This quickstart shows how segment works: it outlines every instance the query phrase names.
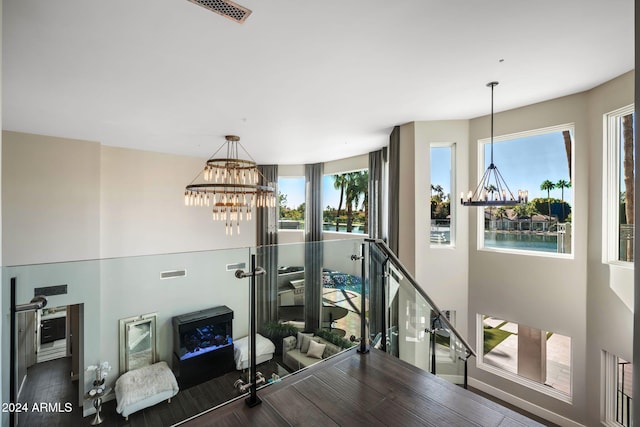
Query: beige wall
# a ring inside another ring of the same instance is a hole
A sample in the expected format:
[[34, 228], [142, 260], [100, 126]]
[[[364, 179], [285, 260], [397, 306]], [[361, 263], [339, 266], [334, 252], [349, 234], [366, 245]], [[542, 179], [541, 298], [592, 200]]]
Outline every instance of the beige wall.
[[[605, 350], [630, 361], [632, 357], [633, 313], [629, 307], [633, 307], [633, 294], [626, 303], [611, 288], [612, 280], [617, 280], [615, 269], [620, 269], [602, 262], [603, 228], [603, 212], [602, 208], [603, 192], [603, 115], [621, 107], [634, 103], [634, 73], [630, 72], [589, 92], [588, 105], [589, 133], [591, 137], [591, 144], [589, 164], [589, 187], [590, 193], [588, 227], [589, 236], [587, 256], [588, 260], [587, 315], [587, 329], [588, 335], [586, 351], [587, 361], [587, 369], [588, 411], [590, 419], [594, 420], [600, 415], [601, 379], [599, 368], [601, 361], [601, 351]], [[622, 287], [633, 288], [633, 270], [623, 279]]]
[[[563, 417], [589, 426], [599, 423], [600, 393], [600, 351], [608, 347], [618, 351], [620, 356], [631, 355], [631, 312], [609, 289], [608, 266], [602, 264], [601, 240], [602, 232], [602, 114], [631, 103], [633, 99], [633, 74], [629, 73], [595, 90], [495, 114], [495, 136], [569, 123], [575, 124], [573, 180], [574, 203], [573, 220], [574, 251], [572, 259], [506, 254], [477, 250], [477, 228], [476, 211], [470, 211], [469, 270], [469, 339], [475, 343], [476, 313], [489, 315], [568, 336], [572, 338], [572, 403], [568, 404], [473, 367], [469, 373], [476, 381], [503, 391], [506, 395], [500, 396], [517, 402], [520, 398], [530, 403], [527, 409], [537, 412], [536, 405], [559, 415], [555, 422], [561, 422]], [[470, 121], [470, 182], [477, 176], [477, 140], [488, 137], [489, 117], [482, 117]]]
[[255, 224], [254, 220], [241, 222], [241, 235], [226, 236], [223, 222], [212, 221], [210, 207], [185, 207], [183, 197], [184, 189], [203, 168], [205, 160], [190, 157], [103, 146], [101, 150], [101, 165], [100, 254], [102, 258], [243, 247], [255, 245]]
[[10, 265], [90, 259], [98, 258], [100, 254], [100, 145], [97, 143], [4, 131], [3, 136], [2, 199], [3, 265]]
[[[468, 168], [464, 167], [468, 162], [469, 121], [465, 120], [449, 121], [415, 122], [414, 180], [415, 220], [414, 246], [415, 250], [415, 277], [420, 284], [441, 310], [455, 310], [455, 327], [464, 337], [468, 336], [467, 327], [468, 237], [468, 218], [466, 210], [457, 203], [460, 184], [468, 182]], [[430, 242], [430, 206], [429, 202], [431, 193], [430, 146], [434, 143], [442, 143], [455, 144], [456, 165], [451, 194], [452, 200], [451, 207], [456, 239], [454, 245], [448, 247], [432, 246]]]

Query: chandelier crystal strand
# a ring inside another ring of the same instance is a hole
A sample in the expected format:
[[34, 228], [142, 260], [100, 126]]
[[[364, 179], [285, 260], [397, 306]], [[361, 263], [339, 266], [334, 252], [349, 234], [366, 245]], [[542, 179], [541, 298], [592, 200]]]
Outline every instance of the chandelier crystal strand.
[[[252, 220], [252, 207], [275, 207], [275, 184], [260, 185], [260, 179], [264, 183], [265, 179], [259, 171], [256, 163], [246, 151], [239, 142], [239, 137], [229, 134], [225, 139], [225, 143], [208, 159], [205, 166], [192, 182], [185, 188], [184, 199], [186, 206], [212, 206], [211, 214], [212, 220], [224, 222], [226, 235], [233, 236], [235, 222], [236, 234], [240, 234], [240, 222]], [[224, 147], [226, 152], [226, 157], [215, 157]], [[239, 157], [241, 148], [249, 159]], [[203, 182], [196, 182], [201, 174]]]

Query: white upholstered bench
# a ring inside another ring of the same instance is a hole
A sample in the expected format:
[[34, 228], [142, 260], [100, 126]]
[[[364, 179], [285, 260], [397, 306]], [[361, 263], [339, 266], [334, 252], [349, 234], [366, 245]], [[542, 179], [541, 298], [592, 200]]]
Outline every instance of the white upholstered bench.
[[165, 400], [170, 402], [171, 398], [177, 394], [179, 389], [176, 379], [173, 373], [166, 363], [162, 361], [154, 364], [140, 368], [127, 372], [119, 377], [115, 384], [115, 391], [117, 403], [116, 411], [127, 419], [130, 414], [140, 410], [154, 405]]

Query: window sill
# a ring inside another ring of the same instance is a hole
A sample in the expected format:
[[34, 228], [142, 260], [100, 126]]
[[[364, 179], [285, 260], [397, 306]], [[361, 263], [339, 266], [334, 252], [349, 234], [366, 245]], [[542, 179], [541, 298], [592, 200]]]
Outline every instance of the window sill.
[[476, 363], [476, 367], [484, 371], [506, 379], [543, 394], [563, 402], [571, 404], [572, 402], [572, 396], [544, 384], [541, 384], [518, 375], [484, 363], [479, 356]]
[[478, 247], [478, 251], [486, 252], [490, 252], [504, 254], [508, 254], [530, 256], [548, 258], [565, 259], [570, 260], [574, 259], [574, 255], [572, 253], [568, 254], [530, 250], [487, 247], [481, 246], [483, 247]]

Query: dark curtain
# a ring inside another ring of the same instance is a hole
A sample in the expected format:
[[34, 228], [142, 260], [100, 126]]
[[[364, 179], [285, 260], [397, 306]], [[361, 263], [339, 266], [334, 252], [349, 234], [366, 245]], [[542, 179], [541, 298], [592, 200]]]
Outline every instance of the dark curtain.
[[[369, 208], [369, 237], [376, 239], [383, 239], [383, 201], [382, 196], [385, 155], [386, 154], [382, 149], [374, 152], [369, 152], [369, 179], [368, 188], [369, 194], [368, 198]], [[368, 276], [369, 282], [369, 328], [371, 336], [373, 337], [382, 330], [384, 318], [382, 304], [383, 280], [382, 259], [378, 250], [369, 250]]]
[[399, 192], [400, 148], [400, 127], [396, 125], [390, 135], [389, 154], [389, 175], [388, 202], [389, 206], [388, 223], [388, 245], [395, 255], [399, 256], [398, 252], [399, 244]]
[[[399, 256], [398, 252], [399, 246], [399, 198], [400, 182], [399, 178], [400, 168], [400, 127], [396, 125], [390, 135], [388, 178], [389, 183], [388, 192], [388, 203], [389, 209], [387, 230], [388, 234], [388, 245], [391, 251], [397, 256]], [[396, 293], [392, 300], [388, 301], [389, 321], [391, 325], [398, 325], [398, 311], [399, 307], [398, 294]], [[388, 309], [385, 305], [385, 313]]]
[[305, 331], [316, 331], [320, 326], [322, 299], [322, 277], [323, 255], [322, 230], [322, 191], [323, 163], [305, 165], [305, 191], [306, 195], [305, 226], [305, 272], [304, 281], [305, 285], [304, 308]]
[[[265, 269], [266, 274], [257, 277], [256, 302], [256, 329], [259, 333], [266, 322], [278, 320], [277, 305], [278, 254], [277, 213], [277, 207], [256, 207], [256, 241], [257, 245], [256, 254], [256, 264]], [[278, 165], [261, 165], [257, 167], [261, 175], [259, 184], [273, 186], [277, 195]]]

